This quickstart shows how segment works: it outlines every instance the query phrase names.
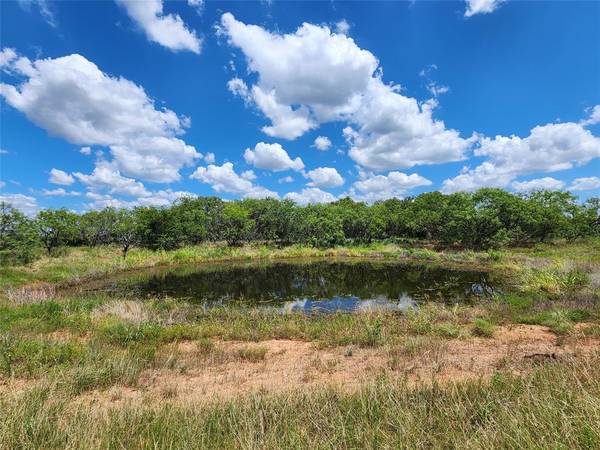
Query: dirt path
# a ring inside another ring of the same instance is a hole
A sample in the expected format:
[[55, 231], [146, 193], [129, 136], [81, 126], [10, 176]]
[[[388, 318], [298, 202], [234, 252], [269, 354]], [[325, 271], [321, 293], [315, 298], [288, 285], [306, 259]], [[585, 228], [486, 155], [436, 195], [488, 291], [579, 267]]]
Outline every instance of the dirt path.
[[[435, 380], [441, 383], [490, 376], [497, 370], [508, 370], [516, 374], [526, 373], [538, 364], [585, 357], [600, 349], [600, 340], [581, 337], [559, 338], [545, 327], [526, 325], [513, 325], [499, 328], [493, 338], [445, 339], [423, 337], [409, 338], [399, 346], [368, 349], [345, 347], [329, 349], [317, 349], [313, 343], [288, 340], [270, 340], [257, 343], [237, 342], [217, 342], [210, 356], [202, 355], [196, 343], [189, 342], [177, 344], [178, 360], [185, 362], [184, 366], [168, 370], [151, 370], [144, 373], [137, 389], [117, 387], [85, 394], [80, 400], [96, 404], [113, 404], [122, 402], [163, 398], [197, 401], [207, 401], [229, 399], [240, 395], [263, 391], [275, 393], [320, 386], [331, 385], [350, 391], [381, 374], [393, 377], [404, 377], [412, 384], [428, 384]], [[264, 359], [254, 362], [240, 357], [240, 350], [249, 350], [258, 353], [264, 352]]]

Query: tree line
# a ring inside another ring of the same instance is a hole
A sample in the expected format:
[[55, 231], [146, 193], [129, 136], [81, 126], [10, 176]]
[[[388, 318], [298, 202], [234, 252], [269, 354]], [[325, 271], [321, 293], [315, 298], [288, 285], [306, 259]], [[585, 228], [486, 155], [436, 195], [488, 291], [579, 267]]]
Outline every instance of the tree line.
[[521, 195], [494, 188], [485, 188], [473, 193], [457, 193], [446, 195], [436, 191], [409, 198], [380, 201], [370, 205], [347, 198], [332, 203], [300, 206], [289, 200], [265, 199], [252, 199], [225, 201], [215, 197], [182, 198], [169, 207], [140, 207], [132, 209], [107, 208], [78, 214], [64, 209], [48, 209], [40, 211], [34, 219], [27, 217], [7, 203], [0, 203], [0, 263], [28, 263], [44, 252], [52, 256], [65, 246], [119, 245], [125, 257], [130, 248], [137, 246], [155, 250], [166, 250], [207, 242], [225, 241], [232, 247], [248, 242], [266, 242], [282, 246], [297, 243], [318, 247], [329, 247], [345, 244], [367, 244], [374, 241], [424, 240], [442, 245], [480, 250], [548, 241], [554, 239], [576, 239], [581, 237], [600, 236], [600, 198], [592, 198], [581, 204], [569, 192], [544, 190]]

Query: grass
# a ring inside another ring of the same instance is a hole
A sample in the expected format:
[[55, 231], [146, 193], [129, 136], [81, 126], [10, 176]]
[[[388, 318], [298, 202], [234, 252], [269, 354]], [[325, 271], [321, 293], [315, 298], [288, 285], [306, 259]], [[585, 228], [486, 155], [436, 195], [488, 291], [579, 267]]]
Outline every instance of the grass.
[[[114, 403], [110, 408], [82, 403], [82, 394], [115, 386], [136, 387], [147, 369], [186, 372], [189, 361], [179, 355], [178, 344], [191, 343], [194, 368], [227, 362], [268, 363], [270, 355], [262, 340], [287, 339], [312, 342], [317, 349], [343, 347], [342, 361], [372, 349], [379, 349], [391, 368], [408, 358], [436, 358], [432, 350], [447, 340], [477, 336], [494, 339], [500, 326], [518, 323], [545, 326], [557, 335], [600, 336], [600, 240], [480, 253], [408, 249], [389, 244], [319, 250], [297, 246], [280, 249], [263, 246], [242, 247], [204, 246], [155, 253], [136, 249], [125, 260], [112, 248], [72, 249], [59, 258], [41, 260], [28, 267], [0, 268], [0, 393], [0, 449], [37, 448], [549, 448], [600, 448], [600, 356], [549, 363], [520, 379], [499, 371], [488, 383], [481, 380], [441, 386], [409, 386], [399, 375], [396, 379], [374, 376], [372, 382], [351, 393], [329, 388], [275, 395], [263, 392], [224, 402], [196, 406], [177, 399], [177, 386], [167, 386], [158, 400], [141, 403]], [[485, 264], [496, 278], [504, 278], [507, 286], [490, 298], [482, 298], [470, 304], [427, 303], [405, 313], [377, 312], [354, 314], [307, 315], [229, 308], [205, 310], [191, 303], [170, 299], [122, 299], [100, 294], [58, 296], [55, 283], [75, 282], [137, 267], [234, 259], [263, 259], [336, 256], [416, 259], [432, 264], [478, 266]], [[2, 392], [1, 380], [21, 380], [27, 388]], [[243, 341], [228, 352], [222, 349], [222, 341]], [[321, 361], [323, 374], [336, 369]]]
[[396, 244], [374, 243], [368, 245], [322, 249], [298, 245], [280, 248], [273, 246], [253, 244], [241, 247], [231, 247], [221, 244], [206, 244], [169, 251], [153, 251], [135, 248], [130, 251], [126, 258], [122, 258], [120, 251], [117, 247], [75, 248], [67, 248], [60, 257], [44, 257], [28, 266], [0, 267], [0, 289], [6, 293], [13, 292], [15, 296], [19, 295], [18, 287], [42, 283], [78, 283], [86, 279], [99, 278], [107, 275], [132, 269], [165, 265], [195, 264], [214, 261], [243, 260], [258, 260], [302, 258], [349, 257], [403, 258], [409, 260], [426, 261], [430, 263], [484, 263], [497, 260], [495, 256], [489, 252], [455, 251], [436, 251], [425, 248], [406, 248]]
[[484, 319], [476, 319], [473, 324], [472, 332], [475, 336], [484, 337], [492, 337], [494, 334], [495, 325]]
[[245, 347], [238, 349], [237, 353], [240, 359], [251, 362], [257, 362], [264, 361], [268, 350], [265, 346], [259, 346], [257, 347]]
[[590, 449], [600, 447], [600, 360], [596, 357], [588, 361], [546, 365], [522, 379], [499, 371], [490, 382], [472, 381], [449, 385], [413, 388], [399, 380], [381, 379], [365, 386], [355, 393], [347, 393], [331, 388], [323, 388], [312, 391], [296, 391], [281, 395], [257, 394], [223, 403], [199, 405], [169, 400], [170, 394], [155, 403], [122, 403], [113, 407], [91, 406], [74, 401], [73, 394], [53, 385], [40, 384], [22, 392], [11, 393], [0, 398], [0, 445], [6, 449], [42, 448], [127, 448], [131, 449], [166, 448], [278, 449], [283, 448], [458, 448], [477, 449], [500, 448], [553, 448]]

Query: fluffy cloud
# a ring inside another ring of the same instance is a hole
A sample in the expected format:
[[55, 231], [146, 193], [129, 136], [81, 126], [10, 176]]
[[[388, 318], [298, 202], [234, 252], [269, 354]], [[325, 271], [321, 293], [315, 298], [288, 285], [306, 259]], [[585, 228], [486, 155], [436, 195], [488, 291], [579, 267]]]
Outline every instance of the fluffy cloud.
[[600, 178], [593, 176], [591, 177], [586, 177], [578, 178], [574, 180], [569, 188], [571, 190], [578, 191], [589, 190], [600, 189]]
[[203, 12], [204, 8], [204, 0], [187, 0], [187, 5], [195, 9], [200, 16]]
[[282, 184], [285, 183], [290, 183], [294, 182], [294, 178], [291, 176], [287, 176], [278, 179], [278, 183]]
[[293, 161], [280, 144], [276, 143], [272, 144], [268, 144], [263, 142], [259, 142], [255, 146], [254, 150], [247, 148], [244, 154], [244, 158], [247, 163], [253, 165], [258, 168], [279, 172], [277, 171], [291, 170], [299, 171], [304, 168], [304, 164], [301, 159], [302, 158], [296, 157]]
[[497, 136], [493, 138], [480, 138], [480, 147], [475, 150], [475, 155], [489, 159], [474, 169], [468, 170], [454, 178], [445, 180], [442, 188], [442, 192], [471, 191], [483, 187], [505, 187], [518, 176], [536, 172], [554, 172], [584, 165], [593, 159], [600, 157], [600, 138], [594, 136], [580, 124], [570, 122], [549, 124], [533, 128], [528, 136], [524, 138], [516, 136]]
[[55, 59], [42, 59], [31, 62], [28, 58], [8, 56], [4, 69], [26, 77], [26, 81], [17, 86], [0, 82], [0, 95], [13, 107], [22, 112], [33, 122], [53, 135], [61, 137], [74, 144], [108, 146], [120, 170], [129, 175], [156, 182], [173, 182], [180, 178], [179, 171], [183, 166], [190, 165], [202, 155], [176, 136], [183, 133], [190, 120], [164, 108], [158, 110], [143, 88], [126, 79], [113, 77], [104, 73], [94, 64], [80, 55], [75, 54]]
[[34, 216], [40, 209], [35, 198], [21, 194], [4, 194], [0, 196], [0, 203], [8, 203], [28, 216]]
[[593, 125], [600, 123], [600, 105], [597, 105], [592, 108], [589, 109], [589, 113], [588, 117], [581, 121], [580, 123], [582, 126], [586, 126]]
[[464, 14], [465, 17], [471, 17], [477, 14], [487, 14], [492, 12], [496, 10], [500, 5], [507, 0], [466, 0], [466, 4], [467, 8]]
[[374, 170], [386, 170], [417, 165], [460, 160], [473, 141], [460, 138], [458, 131], [446, 129], [444, 123], [432, 118], [433, 102], [420, 104], [414, 99], [401, 95], [398, 86], [384, 84], [378, 62], [373, 54], [358, 47], [352, 39], [342, 33], [332, 33], [328, 27], [305, 23], [293, 33], [285, 34], [272, 33], [256, 25], [248, 25], [236, 20], [233, 15], [226, 13], [221, 18], [220, 33], [228, 38], [230, 44], [241, 49], [246, 58], [249, 72], [258, 74], [258, 80], [250, 89], [242, 79], [234, 79], [229, 84], [229, 89], [243, 98], [245, 102], [255, 104], [272, 123], [262, 130], [272, 136], [293, 139], [325, 122], [336, 121], [348, 122], [351, 126], [346, 128], [345, 135], [351, 146], [349, 155], [360, 164]]
[[63, 171], [58, 169], [52, 168], [50, 172], [49, 182], [55, 184], [68, 186], [74, 183], [74, 177]]
[[134, 200], [123, 200], [112, 196], [108, 194], [102, 194], [91, 191], [86, 193], [86, 197], [92, 201], [85, 205], [88, 209], [97, 210], [108, 207], [121, 208], [133, 208], [139, 206], [152, 206], [156, 207], [167, 206], [179, 199], [185, 197], [196, 197], [192, 193], [184, 191], [175, 191], [168, 189], [148, 193], [148, 196], [139, 198]]
[[299, 192], [291, 192], [286, 194], [285, 198], [293, 201], [301, 205], [311, 204], [318, 203], [328, 203], [333, 202], [337, 200], [335, 196], [328, 192], [322, 190], [318, 188], [306, 188]]
[[332, 145], [331, 140], [327, 137], [323, 136], [319, 136], [315, 139], [314, 143], [314, 147], [321, 151], [325, 151], [329, 149]]
[[91, 155], [91, 148], [89, 146], [85, 146], [80, 149], [80, 153], [87, 156]]
[[253, 170], [247, 170], [241, 173], [241, 177], [247, 180], [251, 181], [256, 179], [257, 177]]
[[517, 191], [526, 192], [541, 190], [559, 190], [564, 188], [565, 184], [563, 181], [550, 177], [546, 177], [538, 179], [533, 179], [528, 181], [518, 182], [513, 182], [512, 185]]
[[325, 167], [319, 167], [306, 173], [304, 176], [312, 181], [308, 183], [308, 186], [315, 187], [338, 187], [344, 184], [344, 179], [338, 172], [335, 168]]
[[404, 173], [394, 171], [385, 175], [372, 175], [365, 178], [354, 183], [348, 195], [355, 199], [371, 203], [375, 201], [393, 198], [401, 198], [409, 191], [420, 186], [428, 186], [432, 184], [431, 181], [415, 173], [408, 175]]
[[63, 188], [52, 189], [54, 190], [43, 189], [41, 193], [45, 196], [80, 196], [81, 194], [80, 192], [74, 191], [67, 191]]
[[210, 185], [218, 193], [229, 193], [239, 195], [245, 198], [264, 198], [271, 197], [278, 198], [278, 194], [263, 187], [253, 184], [250, 180], [246, 179], [239, 175], [234, 171], [233, 164], [228, 162], [223, 164], [222, 166], [210, 165], [206, 167], [198, 167], [194, 173], [189, 177]]
[[146, 197], [152, 195], [141, 182], [136, 181], [133, 179], [122, 176], [119, 170], [111, 162], [99, 161], [91, 175], [87, 175], [79, 172], [73, 174], [78, 180], [93, 190], [105, 190], [112, 194], [119, 194], [137, 197]]
[[190, 31], [186, 26], [180, 16], [176, 14], [171, 14], [165, 15], [163, 12], [163, 0], [116, 0], [117, 3], [123, 6], [131, 19], [136, 22], [145, 33], [148, 39], [174, 51], [183, 50], [187, 50], [199, 54], [201, 49], [201, 41], [196, 35], [195, 31]]
[[335, 23], [335, 29], [336, 33], [344, 34], [344, 35], [348, 34], [351, 27], [349, 23], [344, 19], [343, 19]]

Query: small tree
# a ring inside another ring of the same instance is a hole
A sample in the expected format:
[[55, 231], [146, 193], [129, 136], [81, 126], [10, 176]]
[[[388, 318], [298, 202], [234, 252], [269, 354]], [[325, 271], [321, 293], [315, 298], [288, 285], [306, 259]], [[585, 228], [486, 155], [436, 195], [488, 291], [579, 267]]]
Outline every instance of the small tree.
[[113, 228], [116, 220], [116, 209], [108, 207], [100, 211], [91, 211], [82, 215], [80, 219], [80, 236], [82, 241], [91, 247], [109, 243], [113, 232]]
[[36, 230], [32, 221], [19, 211], [14, 208], [9, 204], [4, 202], [0, 202], [0, 265], [12, 263], [28, 263], [35, 259], [36, 254], [39, 247], [39, 242]]
[[49, 209], [40, 212], [37, 217], [36, 222], [41, 242], [51, 256], [58, 247], [68, 244], [77, 238], [78, 234], [78, 217], [76, 214], [64, 209], [53, 210]]
[[113, 234], [115, 242], [121, 247], [123, 258], [125, 258], [129, 249], [139, 242], [139, 230], [135, 212], [131, 210], [122, 209], [116, 212], [116, 217]]
[[250, 217], [250, 211], [245, 208], [243, 204], [236, 202], [229, 202], [224, 205], [222, 213], [223, 229], [223, 237], [230, 246], [237, 246], [239, 245], [250, 237], [254, 227], [255, 223]]

